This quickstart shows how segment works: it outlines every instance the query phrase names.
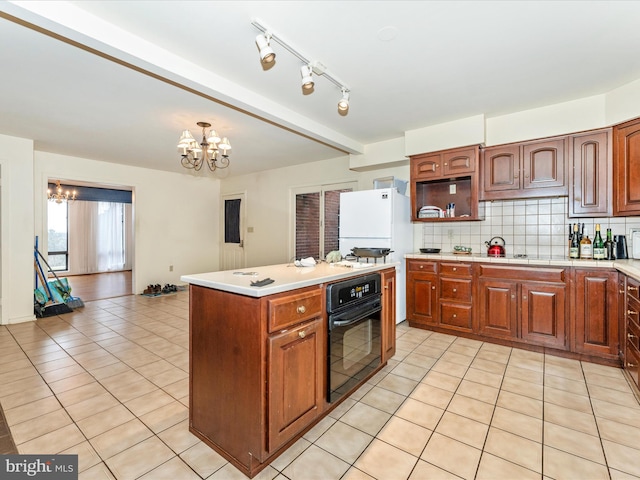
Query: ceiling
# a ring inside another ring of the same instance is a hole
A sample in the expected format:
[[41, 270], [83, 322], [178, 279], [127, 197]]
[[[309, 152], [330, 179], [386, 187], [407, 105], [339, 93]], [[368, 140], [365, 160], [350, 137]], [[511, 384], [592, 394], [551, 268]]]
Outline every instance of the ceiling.
[[[255, 1], [132, 1], [0, 2], [0, 133], [33, 139], [37, 150], [182, 173], [176, 144], [182, 129], [190, 129], [198, 139], [197, 121], [207, 121], [232, 142], [231, 165], [225, 175], [237, 175], [362, 152], [364, 145], [403, 136], [405, 131], [480, 114], [490, 117], [601, 94], [640, 78], [640, 2], [634, 1]], [[351, 88], [351, 105], [347, 116], [338, 115], [339, 87], [317, 75], [313, 94], [304, 95], [300, 86], [300, 61], [275, 42], [276, 65], [263, 70], [254, 40], [259, 31], [250, 23], [254, 17], [310, 60], [324, 63], [328, 73]]]

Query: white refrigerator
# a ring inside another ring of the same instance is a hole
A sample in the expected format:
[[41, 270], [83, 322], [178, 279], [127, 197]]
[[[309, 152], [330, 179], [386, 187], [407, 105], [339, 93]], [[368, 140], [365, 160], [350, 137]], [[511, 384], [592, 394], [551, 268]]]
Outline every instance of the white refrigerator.
[[413, 233], [412, 229], [409, 197], [399, 194], [395, 188], [384, 188], [380, 189], [352, 192], [343, 192], [340, 196], [339, 233], [339, 250], [343, 256], [350, 255], [353, 248], [390, 248], [392, 252], [385, 258], [369, 258], [368, 262], [399, 262], [396, 272], [396, 323], [406, 320], [406, 263], [403, 255], [413, 252]]

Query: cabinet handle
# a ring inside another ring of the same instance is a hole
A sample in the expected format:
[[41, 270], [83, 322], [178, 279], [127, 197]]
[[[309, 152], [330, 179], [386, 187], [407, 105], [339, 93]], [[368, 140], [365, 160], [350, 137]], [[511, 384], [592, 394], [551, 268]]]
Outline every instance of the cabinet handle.
[[623, 294], [626, 292], [622, 289], [620, 289], [619, 292], [619, 294]]
[[306, 311], [306, 307], [303, 305], [301, 305], [297, 307], [297, 312], [301, 314], [304, 314]]
[[300, 338], [305, 338], [306, 334], [304, 330], [302, 331], [300, 331], [298, 335], [299, 335]]
[[636, 311], [631, 310], [627, 310], [627, 314], [630, 315], [638, 315], [638, 312]]
[[630, 362], [627, 362], [626, 365], [629, 368], [636, 368], [637, 366], [638, 365]]
[[636, 292], [638, 291], [638, 287], [636, 286], [634, 286], [628, 285], [627, 288], [628, 291], [632, 292]]
[[637, 336], [631, 333], [628, 333], [627, 335], [628, 339], [631, 339], [638, 338]]

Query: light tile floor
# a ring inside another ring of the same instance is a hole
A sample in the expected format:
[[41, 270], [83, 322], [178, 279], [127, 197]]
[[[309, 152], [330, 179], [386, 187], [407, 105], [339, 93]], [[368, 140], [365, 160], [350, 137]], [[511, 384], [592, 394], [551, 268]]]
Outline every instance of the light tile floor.
[[[398, 325], [396, 357], [379, 373], [257, 476], [261, 479], [296, 480], [433, 479], [640, 479], [640, 407], [621, 370], [417, 329]], [[0, 401], [19, 453], [79, 453], [80, 479], [245, 479], [236, 469], [188, 432], [188, 292], [174, 295], [155, 298], [129, 296], [92, 302], [72, 313], [28, 323], [0, 327]]]

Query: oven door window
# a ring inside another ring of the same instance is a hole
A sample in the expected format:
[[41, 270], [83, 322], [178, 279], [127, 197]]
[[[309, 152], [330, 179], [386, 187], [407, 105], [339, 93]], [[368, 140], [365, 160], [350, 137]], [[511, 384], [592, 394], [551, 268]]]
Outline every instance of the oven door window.
[[329, 364], [328, 401], [333, 402], [359, 382], [380, 365], [381, 353], [380, 309], [367, 314], [358, 320], [343, 326], [340, 321], [330, 320], [329, 345]]

